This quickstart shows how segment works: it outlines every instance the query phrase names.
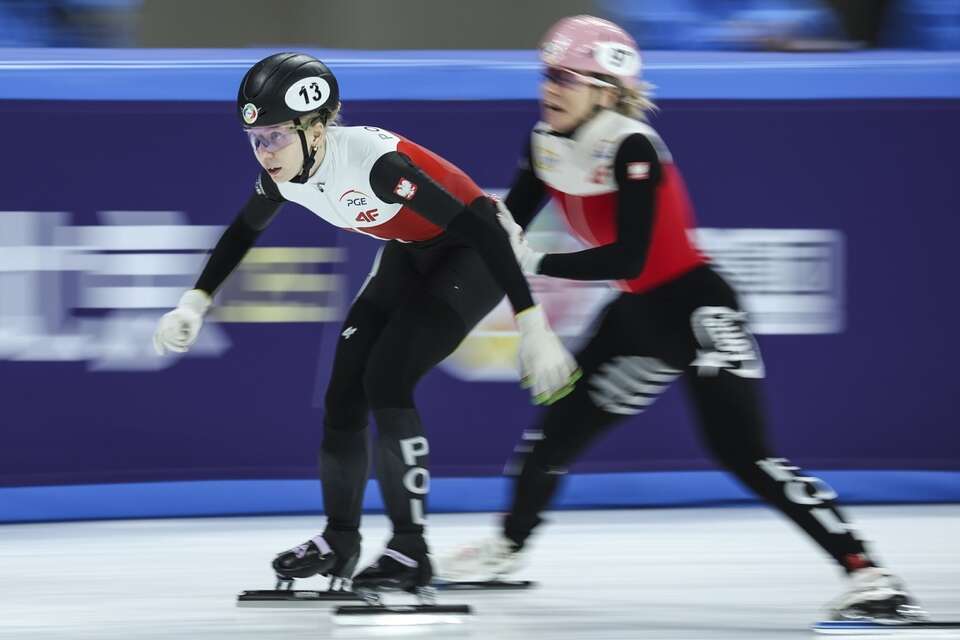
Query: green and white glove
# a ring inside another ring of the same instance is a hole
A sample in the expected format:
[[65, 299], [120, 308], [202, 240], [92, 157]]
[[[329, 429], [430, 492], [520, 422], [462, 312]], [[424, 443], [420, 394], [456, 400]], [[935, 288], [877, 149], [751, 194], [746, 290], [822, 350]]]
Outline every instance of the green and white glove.
[[550, 327], [540, 305], [535, 305], [515, 315], [520, 335], [519, 354], [522, 384], [530, 389], [535, 404], [551, 404], [569, 394], [582, 374], [576, 361]]

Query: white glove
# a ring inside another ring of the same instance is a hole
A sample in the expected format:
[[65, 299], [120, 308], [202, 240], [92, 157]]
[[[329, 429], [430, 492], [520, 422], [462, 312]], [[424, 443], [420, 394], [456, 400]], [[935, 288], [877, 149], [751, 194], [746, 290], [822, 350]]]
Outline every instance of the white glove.
[[576, 361], [549, 326], [542, 309], [538, 304], [517, 314], [516, 318], [520, 335], [519, 354], [522, 384], [530, 388], [535, 404], [551, 404], [570, 393], [574, 384], [581, 374]]
[[510, 211], [502, 201], [496, 200], [498, 211], [497, 218], [501, 225], [507, 233], [518, 264], [525, 275], [537, 275], [539, 266], [545, 254], [536, 251], [529, 246], [522, 229], [515, 221]]
[[197, 289], [192, 289], [183, 294], [176, 308], [162, 316], [153, 337], [154, 348], [158, 355], [164, 355], [166, 350], [183, 353], [195, 342], [202, 324], [203, 317], [211, 304], [211, 299], [204, 291]]

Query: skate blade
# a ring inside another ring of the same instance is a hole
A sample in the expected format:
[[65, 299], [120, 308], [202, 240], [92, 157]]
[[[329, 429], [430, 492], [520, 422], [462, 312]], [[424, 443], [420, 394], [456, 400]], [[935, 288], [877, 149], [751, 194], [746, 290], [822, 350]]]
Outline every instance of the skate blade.
[[442, 591], [473, 591], [496, 590], [523, 590], [533, 588], [537, 583], [527, 580], [503, 580], [497, 579], [477, 581], [441, 580], [438, 579], [433, 582], [433, 586]]
[[237, 607], [288, 608], [307, 607], [321, 605], [328, 602], [349, 602], [361, 600], [356, 594], [348, 591], [299, 590], [247, 590], [237, 595]]
[[812, 626], [814, 632], [824, 635], [870, 636], [891, 635], [907, 635], [929, 637], [947, 637], [956, 638], [960, 633], [960, 622], [944, 622], [928, 621], [906, 622], [838, 621], [821, 621]]
[[461, 624], [467, 621], [472, 612], [468, 605], [423, 605], [389, 606], [381, 605], [373, 606], [366, 605], [362, 606], [342, 606], [335, 609], [333, 619], [336, 624], [346, 626], [406, 626], [444, 624]]

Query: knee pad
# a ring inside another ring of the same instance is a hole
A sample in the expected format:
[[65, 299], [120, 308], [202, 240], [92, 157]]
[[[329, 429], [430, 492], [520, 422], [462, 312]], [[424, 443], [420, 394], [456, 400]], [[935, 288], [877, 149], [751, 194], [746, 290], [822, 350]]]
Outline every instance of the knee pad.
[[346, 430], [339, 429], [325, 428], [321, 448], [324, 452], [336, 454], [345, 453], [362, 450], [366, 447], [367, 429], [365, 428]]
[[390, 408], [407, 409], [414, 407], [413, 393], [417, 380], [409, 380], [402, 371], [380, 358], [374, 358], [369, 362], [363, 377], [363, 388], [370, 406], [374, 410]]
[[331, 386], [325, 397], [325, 413], [323, 422], [325, 434], [332, 431], [349, 432], [363, 431], [367, 427], [369, 409], [362, 397], [346, 399], [336, 394]]

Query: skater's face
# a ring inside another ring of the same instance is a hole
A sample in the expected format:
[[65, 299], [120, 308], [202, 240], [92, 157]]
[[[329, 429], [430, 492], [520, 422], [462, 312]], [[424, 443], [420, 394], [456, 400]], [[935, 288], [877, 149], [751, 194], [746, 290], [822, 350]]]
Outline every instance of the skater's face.
[[541, 110], [544, 121], [554, 130], [560, 132], [569, 132], [590, 117], [597, 107], [611, 107], [614, 101], [614, 86], [597, 78], [579, 73], [563, 67], [548, 67], [544, 70], [541, 88]]
[[[255, 127], [245, 129], [258, 161], [276, 183], [288, 182], [300, 174], [304, 160], [303, 150], [299, 138], [297, 126], [291, 121], [277, 125], [264, 127]], [[322, 160], [324, 147], [326, 129], [321, 121], [303, 129], [308, 148], [316, 150], [314, 167]]]

